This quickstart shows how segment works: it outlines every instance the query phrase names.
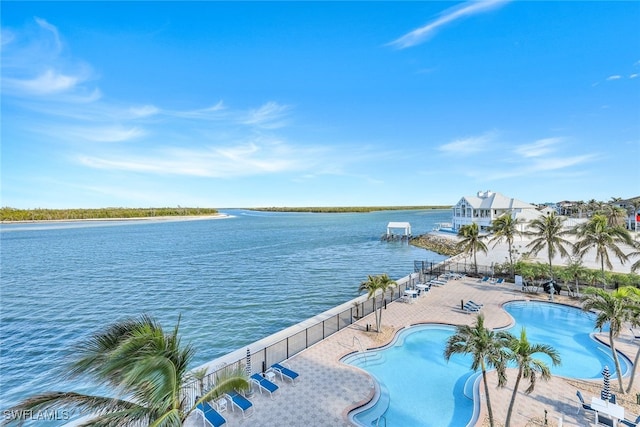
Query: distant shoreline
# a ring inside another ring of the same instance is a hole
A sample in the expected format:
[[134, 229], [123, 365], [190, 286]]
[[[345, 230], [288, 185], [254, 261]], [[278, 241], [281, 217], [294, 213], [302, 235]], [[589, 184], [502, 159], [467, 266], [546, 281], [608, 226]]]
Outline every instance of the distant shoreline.
[[106, 218], [67, 219], [45, 220], [30, 220], [8, 221], [0, 221], [0, 224], [27, 224], [32, 223], [36, 224], [49, 223], [86, 222], [101, 222], [134, 221], [180, 221], [224, 219], [233, 217], [232, 215], [224, 214], [215, 214], [213, 215], [195, 215], [173, 216], [140, 217]]

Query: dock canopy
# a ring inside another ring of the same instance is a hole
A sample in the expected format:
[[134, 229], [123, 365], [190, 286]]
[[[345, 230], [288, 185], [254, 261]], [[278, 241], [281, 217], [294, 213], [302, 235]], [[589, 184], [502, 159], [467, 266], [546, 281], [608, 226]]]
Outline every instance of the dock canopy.
[[392, 232], [392, 230], [401, 229], [405, 230], [404, 231], [403, 235], [410, 236], [411, 234], [411, 226], [409, 222], [389, 222], [387, 226], [387, 235], [396, 234]]

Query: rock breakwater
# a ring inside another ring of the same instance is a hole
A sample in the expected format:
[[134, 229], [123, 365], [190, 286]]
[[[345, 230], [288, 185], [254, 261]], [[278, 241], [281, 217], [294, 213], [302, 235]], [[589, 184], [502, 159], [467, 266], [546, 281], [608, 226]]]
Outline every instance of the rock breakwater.
[[461, 252], [457, 247], [457, 240], [453, 238], [448, 238], [433, 234], [428, 233], [413, 238], [410, 240], [410, 244], [435, 252], [442, 255], [451, 256], [455, 256]]

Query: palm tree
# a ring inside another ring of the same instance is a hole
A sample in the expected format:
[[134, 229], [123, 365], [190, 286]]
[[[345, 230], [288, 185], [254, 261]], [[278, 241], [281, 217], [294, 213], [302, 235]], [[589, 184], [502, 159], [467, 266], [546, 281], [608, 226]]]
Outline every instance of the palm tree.
[[[360, 284], [358, 291], [360, 292], [365, 291], [368, 293], [368, 298], [373, 300], [373, 307], [376, 323], [376, 332], [381, 332], [381, 321], [383, 304], [382, 301], [387, 290], [392, 286], [396, 285], [396, 282], [390, 279], [388, 275], [385, 273], [377, 276], [368, 275], [368, 279]], [[377, 309], [376, 297], [379, 290], [381, 293], [381, 300], [380, 307]]]
[[474, 270], [476, 274], [478, 273], [477, 264], [477, 257], [476, 255], [478, 251], [482, 251], [483, 253], [487, 253], [487, 247], [482, 240], [483, 236], [480, 236], [479, 228], [477, 223], [473, 223], [461, 226], [458, 232], [458, 236], [462, 237], [462, 240], [458, 242], [457, 246], [463, 253], [472, 254], [474, 259]]
[[[78, 409], [85, 413], [91, 414], [89, 419], [83, 422], [82, 426], [133, 426], [141, 424], [160, 427], [179, 427], [196, 407], [189, 404], [181, 393], [184, 381], [188, 380], [187, 367], [195, 354], [191, 345], [181, 346], [178, 330], [179, 322], [172, 333], [165, 333], [160, 325], [151, 317], [144, 315], [137, 318], [120, 321], [93, 335], [77, 346], [67, 371], [72, 378], [82, 376], [94, 381], [97, 386], [111, 390], [114, 397], [67, 392], [50, 392], [32, 396], [9, 410], [16, 411], [27, 411], [54, 410], [62, 408]], [[249, 384], [243, 374], [234, 372], [217, 381], [216, 386], [195, 403], [212, 399], [229, 390], [249, 388]], [[23, 424], [24, 420], [9, 420], [6, 424]]]
[[588, 212], [588, 216], [592, 216], [591, 215], [597, 208], [597, 204], [598, 202], [594, 199], [590, 199], [586, 204], [586, 205]]
[[617, 244], [626, 244], [632, 246], [633, 242], [629, 232], [625, 229], [619, 226], [613, 226], [609, 225], [607, 219], [604, 215], [596, 214], [586, 223], [576, 228], [576, 233], [578, 240], [574, 247], [574, 253], [582, 258], [590, 249], [595, 248], [596, 252], [596, 261], [600, 260], [603, 285], [605, 282], [605, 277], [604, 270], [605, 264], [609, 270], [613, 268], [609, 255], [609, 250], [623, 263], [628, 260], [628, 257]]
[[580, 280], [584, 278], [586, 274], [587, 270], [582, 263], [581, 259], [577, 258], [571, 258], [562, 273], [568, 278], [575, 281], [575, 294], [579, 297], [579, 284]]
[[578, 213], [578, 218], [582, 218], [582, 214], [583, 210], [586, 206], [586, 204], [584, 201], [580, 200], [575, 203]]
[[609, 204], [604, 206], [603, 213], [606, 216], [608, 225], [612, 227], [616, 227], [621, 226], [625, 223], [625, 218], [627, 214], [626, 210], [620, 207], [612, 205], [613, 204]]
[[471, 368], [476, 372], [479, 368], [482, 373], [488, 411], [490, 426], [494, 427], [494, 421], [487, 380], [486, 371], [489, 368], [495, 368], [498, 376], [498, 386], [502, 387], [506, 382], [506, 377], [505, 373], [508, 356], [506, 349], [513, 336], [504, 331], [496, 332], [484, 327], [484, 316], [480, 314], [476, 319], [475, 325], [471, 326], [467, 325], [461, 325], [456, 327], [456, 332], [447, 341], [444, 353], [444, 357], [448, 361], [453, 354], [470, 354], [473, 359]]
[[505, 239], [508, 245], [510, 269], [511, 277], [514, 278], [514, 267], [512, 255], [512, 247], [515, 236], [522, 235], [521, 231], [517, 227], [519, 221], [509, 213], [506, 213], [495, 219], [492, 223], [491, 230], [494, 234], [490, 241], [491, 242], [495, 242], [493, 248]]
[[531, 254], [536, 255], [543, 249], [547, 247], [547, 252], [549, 268], [549, 273], [552, 280], [554, 279], [552, 261], [557, 252], [562, 257], [566, 257], [570, 255], [564, 245], [571, 245], [564, 237], [570, 232], [563, 229], [564, 219], [553, 212], [551, 214], [534, 219], [530, 224], [529, 228], [534, 229], [525, 234], [532, 236], [533, 240], [526, 247], [531, 249]]
[[[634, 251], [626, 255], [630, 258], [635, 257], [640, 257], [640, 241], [636, 240], [633, 244]], [[639, 260], [632, 264], [630, 268], [631, 271], [634, 272], [640, 269], [640, 258]]]
[[[398, 284], [390, 278], [386, 273], [378, 276], [378, 288], [380, 289], [381, 293], [382, 300], [383, 300], [388, 289], [393, 286]], [[377, 329], [379, 332], [382, 324], [381, 322], [383, 305], [382, 301], [378, 310], [377, 325]]]
[[605, 325], [609, 324], [609, 343], [614, 361], [618, 380], [620, 393], [625, 393], [623, 386], [621, 370], [617, 352], [615, 346], [615, 338], [618, 337], [625, 322], [631, 318], [635, 306], [632, 298], [638, 295], [638, 291], [632, 287], [627, 286], [608, 292], [603, 289], [592, 287], [588, 287], [584, 293], [582, 310], [587, 311], [595, 311], [596, 315], [595, 328], [602, 330]]
[[538, 373], [545, 382], [551, 378], [551, 373], [549, 367], [545, 362], [533, 357], [537, 353], [545, 354], [550, 357], [553, 365], [556, 366], [560, 364], [560, 357], [557, 351], [551, 346], [544, 344], [532, 344], [528, 341], [525, 328], [522, 328], [519, 340], [513, 337], [509, 344], [509, 348], [511, 352], [511, 360], [517, 364], [518, 372], [507, 414], [505, 425], [506, 427], [510, 426], [512, 412], [521, 379], [524, 378], [529, 380], [529, 386], [524, 392], [529, 395], [535, 388]]

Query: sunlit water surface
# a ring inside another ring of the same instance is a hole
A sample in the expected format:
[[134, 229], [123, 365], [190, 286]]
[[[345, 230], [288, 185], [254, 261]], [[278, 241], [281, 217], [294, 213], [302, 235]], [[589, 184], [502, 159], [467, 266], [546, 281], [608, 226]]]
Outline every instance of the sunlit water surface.
[[197, 350], [193, 366], [197, 366], [322, 312], [357, 296], [358, 285], [369, 274], [387, 273], [395, 280], [413, 272], [413, 260], [442, 260], [442, 256], [402, 243], [384, 243], [379, 240], [389, 221], [410, 221], [415, 235], [430, 231], [435, 223], [450, 220], [450, 211], [389, 211], [364, 214], [323, 214], [265, 213], [229, 209], [230, 219], [162, 222], [96, 222], [1, 225], [0, 230], [1, 245], [0, 410], [36, 392], [59, 390], [93, 391], [90, 385], [61, 379], [61, 369], [72, 345], [108, 324], [127, 317], [147, 313], [154, 316], [169, 330], [181, 318], [181, 333], [185, 342], [191, 342]]

